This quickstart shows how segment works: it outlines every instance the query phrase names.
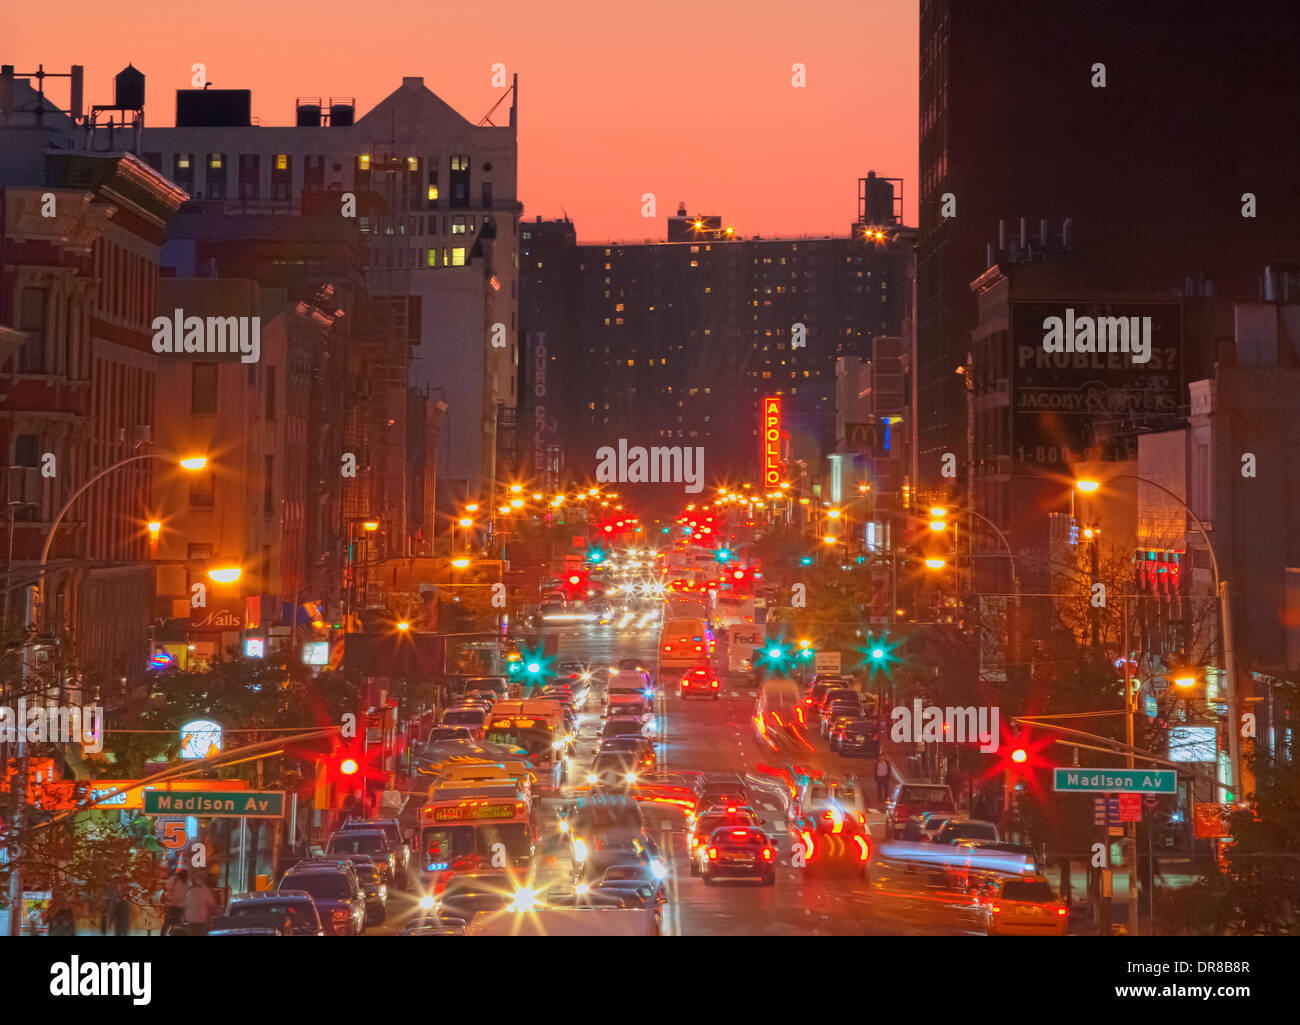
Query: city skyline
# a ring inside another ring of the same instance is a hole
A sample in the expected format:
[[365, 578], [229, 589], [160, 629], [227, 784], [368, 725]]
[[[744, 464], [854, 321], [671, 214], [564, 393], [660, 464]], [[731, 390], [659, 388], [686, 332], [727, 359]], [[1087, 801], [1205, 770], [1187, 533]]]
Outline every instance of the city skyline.
[[[664, 219], [684, 200], [690, 212], [718, 214], [742, 236], [844, 235], [854, 217], [856, 180], [870, 170], [905, 179], [904, 220], [916, 223], [917, 3], [903, 2], [868, 10], [845, 0], [823, 5], [815, 25], [788, 24], [789, 7], [769, 2], [701, 7], [671, 0], [653, 16], [581, 0], [563, 18], [517, 0], [494, 9], [489, 43], [477, 11], [428, 10], [404, 0], [385, 7], [393, 41], [341, 32], [322, 6], [309, 22], [289, 10], [233, 0], [219, 23], [183, 18], [162, 0], [144, 0], [120, 21], [79, 31], [75, 23], [50, 35], [37, 8], [10, 13], [9, 51], [27, 56], [16, 71], [65, 71], [72, 63], [86, 66], [86, 103], [108, 103], [114, 75], [130, 62], [147, 76], [146, 126], [165, 127], [175, 124], [175, 90], [191, 88], [193, 63], [202, 62], [212, 88], [252, 90], [253, 115], [265, 126], [292, 125], [296, 96], [355, 96], [359, 117], [399, 86], [403, 76], [423, 76], [429, 88], [474, 125], [508, 90], [492, 85], [494, 63], [519, 76], [520, 195], [525, 217], [572, 218], [581, 242], [662, 240]], [[241, 26], [254, 19], [266, 39], [295, 39], [297, 46], [268, 55], [248, 48]], [[66, 106], [66, 79], [46, 83], [54, 103]], [[641, 216], [645, 192], [656, 194], [655, 217]], [[440, 41], [471, 38], [475, 42], [445, 54]], [[794, 63], [806, 67], [806, 88], [792, 86]], [[330, 70], [330, 57], [347, 51], [346, 70]], [[885, 38], [891, 45], [867, 56], [868, 40]], [[504, 125], [507, 101], [492, 117]]]

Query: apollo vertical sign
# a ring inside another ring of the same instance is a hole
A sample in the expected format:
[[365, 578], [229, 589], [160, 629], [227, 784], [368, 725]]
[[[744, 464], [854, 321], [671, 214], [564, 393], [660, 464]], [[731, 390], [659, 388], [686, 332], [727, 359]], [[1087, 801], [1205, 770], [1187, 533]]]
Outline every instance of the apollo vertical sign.
[[774, 488], [779, 486], [783, 475], [783, 469], [780, 457], [780, 439], [781, 435], [780, 416], [780, 399], [774, 396], [764, 398], [762, 405], [762, 481], [765, 488]]

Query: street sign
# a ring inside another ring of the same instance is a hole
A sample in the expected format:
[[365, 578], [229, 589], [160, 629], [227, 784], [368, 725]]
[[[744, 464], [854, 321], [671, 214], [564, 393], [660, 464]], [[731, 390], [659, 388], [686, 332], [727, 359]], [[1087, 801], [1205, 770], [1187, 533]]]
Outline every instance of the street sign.
[[814, 658], [814, 669], [816, 673], [839, 673], [841, 669], [841, 653], [837, 650], [827, 652], [816, 652]]
[[1099, 796], [1093, 799], [1094, 816], [1093, 821], [1095, 826], [1105, 826], [1107, 823], [1107, 805], [1106, 798]]
[[201, 817], [227, 817], [282, 818], [284, 811], [284, 791], [269, 792], [251, 791], [234, 793], [214, 791], [188, 792], [145, 791], [142, 812], [149, 815], [189, 815]]
[[1177, 790], [1177, 772], [1172, 770], [1128, 769], [1093, 769], [1070, 767], [1054, 769], [1053, 790], [1059, 792], [1078, 792], [1175, 794]]
[[1231, 836], [1230, 817], [1234, 807], [1229, 804], [1198, 802], [1194, 804], [1194, 833], [1196, 838], [1222, 838]]
[[1107, 825], [1113, 828], [1120, 823], [1120, 808], [1119, 797], [1116, 795], [1111, 795], [1106, 798], [1106, 813]]
[[1123, 823], [1140, 821], [1142, 817], [1141, 803], [1143, 795], [1135, 793], [1126, 793], [1120, 795], [1118, 799], [1119, 820]]

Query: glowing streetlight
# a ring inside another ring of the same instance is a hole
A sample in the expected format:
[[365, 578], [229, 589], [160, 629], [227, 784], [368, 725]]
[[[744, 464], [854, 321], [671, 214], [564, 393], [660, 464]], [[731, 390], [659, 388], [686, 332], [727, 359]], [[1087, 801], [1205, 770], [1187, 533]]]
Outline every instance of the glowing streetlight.
[[395, 625], [399, 631], [407, 631], [409, 628], [409, 623], [406, 621], [400, 621]]
[[518, 484], [512, 484], [509, 488], [511, 493], [517, 494], [522, 492], [522, 486]]
[[1094, 480], [1076, 480], [1075, 485], [1078, 490], [1085, 493], [1089, 493], [1097, 491], [1100, 487], [1100, 483]]
[[947, 514], [947, 509], [943, 507], [932, 507], [929, 511], [931, 516], [935, 518], [944, 518]]
[[1196, 682], [1195, 676], [1191, 675], [1180, 675], [1173, 681], [1176, 686], [1185, 690], [1194, 687]]
[[226, 567], [209, 570], [208, 575], [212, 580], [221, 583], [232, 583], [238, 580], [241, 575], [241, 568], [236, 566], [234, 567]]
[[929, 524], [931, 530], [938, 532], [946, 529], [946, 522], [943, 520], [932, 520]]
[[377, 520], [370, 520], [362, 523], [363, 529], [367, 532], [374, 532], [378, 530], [380, 525]]
[[523, 499], [515, 498], [510, 501], [509, 505], [513, 508], [519, 508], [523, 506]]
[[150, 521], [147, 525], [148, 530], [153, 539], [156, 539], [161, 529], [162, 525], [160, 521]]
[[470, 559], [465, 557], [459, 557], [451, 560], [451, 566], [462, 569], [468, 567], [470, 564]]
[[925, 559], [925, 564], [928, 568], [936, 570], [941, 569], [945, 566], [945, 559], [934, 557]]
[[465, 512], [473, 513], [477, 511], [479, 507], [477, 503], [468, 503], [465, 507]]
[[187, 470], [196, 471], [204, 468], [207, 462], [207, 458], [203, 456], [194, 456], [181, 459], [178, 464]]
[[841, 510], [837, 509], [831, 509], [827, 511], [827, 516], [832, 519], [837, 519], [842, 515]]
[[838, 538], [834, 536], [828, 535], [822, 538], [823, 542], [827, 544], [834, 544], [837, 542]]

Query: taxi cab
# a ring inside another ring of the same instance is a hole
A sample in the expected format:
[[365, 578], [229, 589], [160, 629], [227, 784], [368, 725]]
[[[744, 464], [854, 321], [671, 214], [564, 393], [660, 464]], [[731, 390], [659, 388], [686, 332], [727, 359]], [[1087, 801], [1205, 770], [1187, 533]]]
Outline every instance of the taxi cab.
[[1024, 879], [1011, 878], [995, 880], [985, 886], [977, 900], [977, 905], [982, 915], [987, 935], [1040, 935], [1063, 936], [1068, 934], [1069, 909], [1057, 895], [1048, 881], [1040, 877]]

